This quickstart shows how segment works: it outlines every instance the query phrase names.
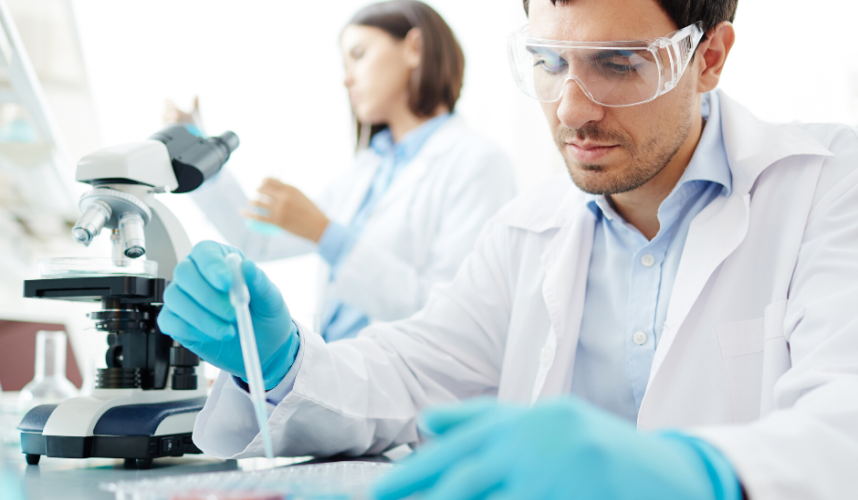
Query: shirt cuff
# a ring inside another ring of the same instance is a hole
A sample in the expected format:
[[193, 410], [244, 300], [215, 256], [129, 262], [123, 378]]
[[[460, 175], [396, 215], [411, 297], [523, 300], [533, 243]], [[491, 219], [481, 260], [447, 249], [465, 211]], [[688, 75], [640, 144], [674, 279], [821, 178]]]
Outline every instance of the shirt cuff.
[[[297, 375], [302, 363], [304, 347], [303, 339], [300, 339], [299, 349], [291, 368], [284, 377], [275, 387], [270, 390], [266, 391], [266, 402], [276, 407], [293, 389]], [[231, 377], [236, 386], [249, 395], [249, 386], [240, 378], [233, 375]]]
[[346, 227], [334, 221], [330, 221], [319, 242], [318, 247], [318, 252], [323, 259], [335, 270], [341, 263], [350, 250], [353, 248], [357, 240], [357, 236], [350, 230]]

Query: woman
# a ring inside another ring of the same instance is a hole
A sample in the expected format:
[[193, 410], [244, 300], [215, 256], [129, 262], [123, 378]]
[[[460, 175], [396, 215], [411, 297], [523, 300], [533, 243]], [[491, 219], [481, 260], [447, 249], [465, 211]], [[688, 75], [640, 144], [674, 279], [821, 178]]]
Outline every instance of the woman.
[[[357, 126], [358, 151], [353, 168], [342, 178], [330, 185], [323, 196], [313, 202], [295, 187], [267, 178], [259, 189], [260, 200], [250, 202], [254, 211], [238, 211], [249, 203], [235, 180], [225, 171], [217, 181], [195, 192], [195, 200], [229, 242], [243, 250], [249, 258], [259, 261], [278, 259], [317, 251], [331, 268], [326, 273], [318, 329], [327, 341], [353, 337], [370, 322], [402, 319], [422, 308], [432, 284], [452, 279], [487, 219], [516, 194], [511, 164], [496, 146], [472, 131], [454, 111], [463, 81], [464, 55], [450, 28], [438, 14], [426, 4], [411, 0], [397, 0], [371, 5], [360, 10], [343, 30], [340, 42], [345, 65], [345, 80]], [[284, 228], [279, 235], [265, 235], [248, 230], [242, 216]]]

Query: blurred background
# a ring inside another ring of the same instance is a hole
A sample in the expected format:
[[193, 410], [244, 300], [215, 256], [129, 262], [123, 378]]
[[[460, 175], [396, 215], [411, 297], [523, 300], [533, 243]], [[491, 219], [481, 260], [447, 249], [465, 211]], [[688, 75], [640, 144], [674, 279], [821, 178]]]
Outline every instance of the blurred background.
[[[70, 242], [70, 225], [78, 215], [75, 200], [85, 187], [72, 182], [78, 158], [101, 147], [145, 139], [161, 127], [165, 98], [188, 110], [197, 95], [208, 134], [234, 130], [243, 143], [228, 165], [250, 194], [265, 176], [274, 176], [313, 195], [350, 165], [354, 139], [347, 96], [342, 85], [342, 66], [338, 43], [339, 32], [355, 10], [367, 3], [361, 0], [297, 1], [154, 0], [120, 3], [115, 0], [5, 0], [13, 26], [5, 25], [0, 50], [6, 59], [0, 79], [0, 320], [66, 325], [80, 366], [89, 368], [88, 352], [103, 355], [103, 338], [84, 332], [88, 325], [79, 305], [21, 300], [21, 279], [35, 277], [38, 258], [68, 255], [107, 255], [106, 247], [85, 249]], [[841, 122], [858, 126], [858, 44], [853, 35], [858, 6], [854, 0], [741, 0], [735, 25], [739, 35], [720, 86], [762, 118], [770, 121]], [[506, 35], [527, 22], [520, 0], [429, 0], [455, 31], [466, 53], [466, 80], [457, 112], [500, 145], [512, 159], [521, 190], [563, 168], [538, 105], [518, 91], [508, 73], [505, 50]], [[310, 256], [265, 265], [298, 320], [312, 324], [317, 257]], [[194, 241], [221, 238], [187, 196], [166, 195], [161, 198], [178, 214]], [[16, 32], [31, 64], [8, 56], [16, 49]]]

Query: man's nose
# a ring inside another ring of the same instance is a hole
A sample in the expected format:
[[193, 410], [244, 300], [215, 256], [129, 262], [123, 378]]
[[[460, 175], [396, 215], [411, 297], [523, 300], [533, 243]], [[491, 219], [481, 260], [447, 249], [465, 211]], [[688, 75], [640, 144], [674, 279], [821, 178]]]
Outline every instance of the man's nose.
[[605, 109], [604, 107], [592, 101], [584, 92], [576, 80], [570, 79], [565, 82], [560, 104], [557, 109], [557, 115], [561, 123], [565, 126], [573, 130], [578, 129], [590, 122], [599, 121], [604, 117]]

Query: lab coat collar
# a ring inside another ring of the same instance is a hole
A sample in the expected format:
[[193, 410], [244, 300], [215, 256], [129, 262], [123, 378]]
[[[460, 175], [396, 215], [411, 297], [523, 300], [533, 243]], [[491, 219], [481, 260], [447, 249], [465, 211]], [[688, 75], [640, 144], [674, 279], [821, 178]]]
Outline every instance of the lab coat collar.
[[395, 178], [387, 191], [380, 199], [374, 210], [376, 213], [385, 209], [400, 196], [407, 195], [413, 192], [412, 187], [421, 181], [428, 171], [430, 165], [435, 157], [449, 152], [451, 145], [455, 143], [457, 138], [464, 134], [465, 122], [454, 113], [434, 123], [439, 126], [429, 137], [414, 157]]
[[[424, 176], [429, 165], [435, 157], [448, 151], [451, 144], [455, 142], [455, 138], [466, 132], [466, 126], [461, 118], [454, 113], [445, 118], [439, 126], [428, 138], [410, 162], [404, 166], [387, 191], [379, 201], [374, 210], [375, 214], [385, 209], [392, 201], [401, 195], [409, 192], [408, 187], [412, 186]], [[361, 165], [356, 177], [353, 189], [349, 191], [349, 199], [344, 201], [340, 215], [340, 222], [346, 222], [351, 220], [364, 199], [377, 170], [381, 166], [382, 158], [373, 148], [367, 148], [358, 152], [356, 158], [356, 163]]]
[[740, 197], [751, 190], [755, 181], [764, 170], [778, 161], [791, 156], [807, 155], [835, 156], [830, 151], [808, 133], [791, 124], [776, 124], [763, 121], [752, 114], [749, 110], [732, 99], [721, 90], [716, 90], [721, 109], [722, 132], [732, 175], [734, 192]]
[[[718, 197], [705, 208], [691, 224], [678, 270], [663, 329], [653, 361], [649, 381], [650, 386], [657, 376], [683, 323], [715, 270], [739, 247], [746, 238], [750, 223], [751, 189], [761, 173], [780, 160], [797, 155], [834, 156], [829, 150], [807, 133], [792, 125], [771, 124], [762, 121], [718, 90], [722, 116], [722, 131], [733, 180], [733, 192], [728, 196]], [[648, 403], [645, 395], [642, 405]]]
[[370, 143], [370, 148], [381, 157], [395, 155], [399, 164], [404, 165], [412, 161], [428, 140], [450, 117], [452, 113], [443, 113], [428, 120], [401, 138], [398, 142], [394, 140], [390, 129], [386, 128], [374, 136]]
[[[726, 194], [741, 198], [750, 191], [755, 181], [764, 170], [781, 159], [796, 155], [810, 155], [833, 156], [831, 152], [808, 133], [791, 124], [775, 124], [762, 121], [723, 92], [717, 89], [710, 94], [711, 106], [719, 106], [723, 139], [732, 178], [732, 189], [728, 189]], [[504, 221], [509, 225], [536, 233], [571, 225], [581, 216], [583, 207], [597, 196], [585, 194], [573, 184], [567, 173], [546, 181], [546, 187], [539, 190], [546, 203], [507, 216]], [[562, 197], [559, 204], [550, 202]]]
[[435, 119], [439, 122], [437, 128], [426, 141], [415, 157], [414, 161], [418, 160], [427, 161], [437, 156], [445, 153], [449, 151], [450, 145], [454, 143], [456, 137], [464, 133], [465, 123], [463, 119], [456, 113], [451, 113], [443, 118], [439, 117]]

